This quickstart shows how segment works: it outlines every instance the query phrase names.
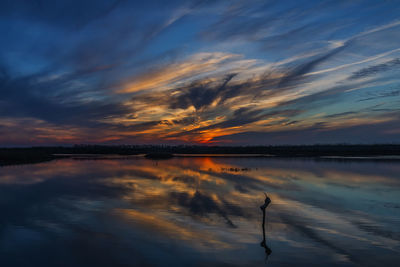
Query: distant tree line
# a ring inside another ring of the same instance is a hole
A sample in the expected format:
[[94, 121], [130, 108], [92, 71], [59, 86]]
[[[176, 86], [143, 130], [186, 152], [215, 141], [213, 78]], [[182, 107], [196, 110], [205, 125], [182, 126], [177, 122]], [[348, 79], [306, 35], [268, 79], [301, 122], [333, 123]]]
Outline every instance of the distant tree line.
[[353, 156], [357, 157], [366, 156], [400, 156], [400, 144], [394, 144], [356, 145], [340, 144], [333, 145], [296, 145], [274, 146], [210, 146], [188, 145], [178, 145], [174, 146], [170, 145], [85, 145], [63, 146], [50, 146], [23, 148], [0, 148], [0, 165], [26, 163], [32, 163], [50, 160], [55, 158], [66, 157], [66, 154], [103, 154], [108, 155], [112, 154], [123, 155], [129, 155], [148, 154], [155, 155], [159, 154], [165, 156], [168, 154], [255, 154], [268, 156], [287, 157], [310, 157], [333, 156]]

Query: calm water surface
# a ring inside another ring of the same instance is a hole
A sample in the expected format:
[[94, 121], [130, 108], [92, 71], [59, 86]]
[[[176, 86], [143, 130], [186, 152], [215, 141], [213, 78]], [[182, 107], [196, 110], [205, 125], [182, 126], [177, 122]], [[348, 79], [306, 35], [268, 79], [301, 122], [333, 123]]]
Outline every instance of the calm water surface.
[[[40, 164], [0, 167], [0, 266], [264, 266], [399, 266], [400, 254], [400, 162], [364, 161], [320, 161], [291, 159], [239, 158], [200, 158], [174, 158], [169, 160], [155, 161], [143, 159], [121, 159], [83, 160], [65, 159]], [[260, 245], [262, 238], [262, 213], [259, 207], [264, 203], [264, 192], [268, 193], [272, 201], [266, 211], [266, 242], [272, 253], [268, 256]]]

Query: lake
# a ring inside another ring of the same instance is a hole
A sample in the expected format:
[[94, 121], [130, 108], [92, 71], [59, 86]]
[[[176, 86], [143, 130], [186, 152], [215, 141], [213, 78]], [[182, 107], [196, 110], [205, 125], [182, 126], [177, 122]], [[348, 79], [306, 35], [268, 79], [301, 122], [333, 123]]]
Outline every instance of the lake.
[[[0, 266], [265, 266], [398, 266], [400, 259], [400, 161], [283, 159], [248, 157], [183, 157], [157, 161], [136, 157], [127, 159], [62, 159], [37, 164], [0, 167]], [[261, 206], [265, 198], [264, 192], [270, 197], [271, 203], [266, 209], [265, 235], [266, 247], [259, 245], [263, 238]]]

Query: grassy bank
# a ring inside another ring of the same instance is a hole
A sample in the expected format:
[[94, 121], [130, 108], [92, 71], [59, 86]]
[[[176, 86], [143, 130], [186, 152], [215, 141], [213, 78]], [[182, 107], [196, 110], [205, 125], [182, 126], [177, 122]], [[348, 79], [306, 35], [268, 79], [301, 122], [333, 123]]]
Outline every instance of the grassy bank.
[[51, 160], [57, 158], [51, 154], [44, 151], [39, 150], [31, 148], [11, 148], [7, 149], [0, 149], [0, 166], [5, 165], [26, 164], [43, 162]]

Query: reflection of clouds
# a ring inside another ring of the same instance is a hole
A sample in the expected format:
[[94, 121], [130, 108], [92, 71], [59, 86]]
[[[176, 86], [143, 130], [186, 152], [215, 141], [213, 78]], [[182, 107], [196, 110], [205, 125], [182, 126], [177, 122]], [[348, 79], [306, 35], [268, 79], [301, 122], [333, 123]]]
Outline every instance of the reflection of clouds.
[[[341, 213], [334, 209], [326, 209], [311, 206], [306, 204], [295, 201], [278, 199], [279, 204], [284, 212], [279, 212], [282, 223], [287, 226], [286, 231], [292, 232], [292, 234], [304, 236], [310, 240], [314, 241], [316, 245], [324, 247], [354, 263], [363, 265], [368, 263], [370, 259], [365, 255], [360, 254], [359, 249], [367, 250], [374, 248], [383, 248], [389, 251], [394, 251], [398, 250], [398, 235], [395, 231], [384, 229], [387, 227], [391, 227], [382, 222], [379, 222], [382, 218], [370, 216], [369, 214], [355, 213]], [[354, 220], [362, 220], [363, 223], [359, 221], [355, 222]], [[388, 258], [388, 263], [392, 260]], [[293, 243], [293, 240], [288, 241]], [[308, 244], [302, 244], [303, 246]]]
[[[262, 192], [268, 192], [272, 200], [267, 212], [267, 240], [274, 250], [274, 245], [287, 249], [313, 251], [319, 255], [333, 253], [339, 258], [363, 263], [354, 247], [366, 251], [378, 247], [383, 250], [398, 251], [398, 233], [394, 222], [398, 219], [392, 208], [384, 206], [389, 202], [397, 204], [399, 187], [397, 175], [398, 167], [392, 163], [350, 162], [344, 163], [328, 161], [263, 159], [257, 158], [198, 158], [176, 158], [156, 162], [139, 158], [123, 160], [61, 160], [33, 165], [3, 167], [0, 176], [0, 205], [4, 214], [1, 221], [3, 225], [20, 223], [30, 227], [34, 225], [47, 229], [54, 226], [65, 234], [71, 231], [67, 224], [71, 222], [79, 225], [93, 222], [99, 213], [112, 225], [125, 225], [124, 231], [133, 233], [140, 232], [150, 242], [183, 242], [194, 252], [201, 253], [209, 249], [231, 251], [240, 248], [245, 249], [258, 242], [260, 233], [259, 225], [260, 215], [259, 206], [263, 198]], [[115, 228], [107, 229], [112, 236], [119, 236]], [[384, 190], [385, 194], [377, 193], [376, 189]], [[381, 168], [386, 171], [379, 175]]]
[[[188, 226], [187, 222], [176, 220], [178, 218], [169, 218], [163, 215], [162, 213], [144, 212], [131, 209], [116, 209], [118, 210], [111, 211], [129, 222], [129, 223], [138, 225], [142, 228], [147, 229], [157, 235], [165, 236], [171, 239], [178, 239], [184, 241], [190, 241], [194, 246], [211, 249], [214, 247], [220, 249], [227, 249], [233, 246], [223, 240], [218, 240], [214, 233], [206, 229], [203, 229], [194, 223]], [[158, 236], [154, 236], [155, 240]]]

